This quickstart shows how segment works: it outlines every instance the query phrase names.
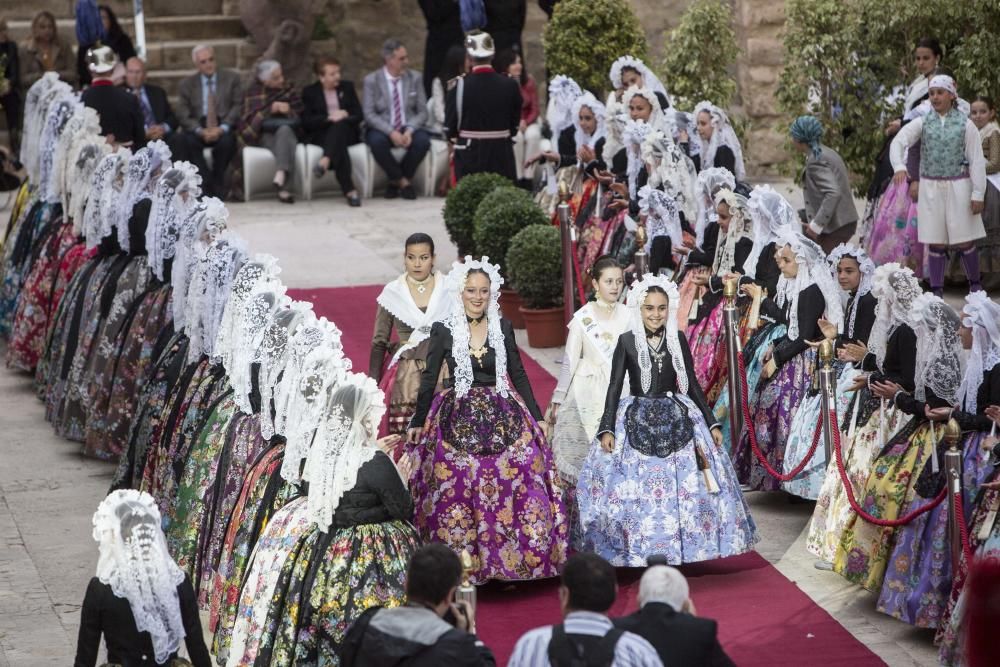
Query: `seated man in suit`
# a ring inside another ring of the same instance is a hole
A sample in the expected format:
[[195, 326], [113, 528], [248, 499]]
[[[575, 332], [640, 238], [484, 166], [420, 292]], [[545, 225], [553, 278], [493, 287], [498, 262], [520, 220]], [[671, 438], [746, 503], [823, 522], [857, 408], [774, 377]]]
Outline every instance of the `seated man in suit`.
[[138, 98], [143, 115], [146, 141], [161, 139], [168, 141], [178, 127], [178, 122], [171, 107], [166, 93], [163, 88], [146, 82], [146, 69], [144, 61], [137, 57], [131, 57], [126, 63], [126, 88]]
[[[368, 74], [364, 80], [363, 116], [367, 126], [366, 139], [375, 160], [388, 176], [389, 184], [385, 194], [387, 199], [401, 196], [405, 199], [416, 199], [416, 193], [411, 181], [430, 146], [430, 136], [425, 127], [427, 120], [426, 96], [420, 74], [408, 69], [408, 56], [406, 48], [397, 39], [389, 39], [382, 46], [384, 67]], [[393, 147], [403, 147], [407, 150], [401, 162], [397, 163], [391, 152]]]
[[732, 663], [717, 640], [717, 623], [713, 620], [694, 617], [694, 605], [689, 596], [689, 587], [684, 575], [674, 568], [666, 565], [653, 565], [646, 570], [640, 581], [638, 596], [640, 610], [632, 615], [613, 620], [616, 626], [645, 638], [652, 644], [666, 667], [732, 667]]
[[322, 177], [329, 168], [333, 170], [350, 206], [360, 206], [361, 200], [352, 178], [352, 168], [348, 148], [359, 141], [359, 127], [363, 117], [361, 106], [352, 82], [341, 79], [341, 66], [335, 58], [321, 57], [316, 61], [315, 68], [318, 80], [304, 88], [301, 95], [304, 108], [302, 119], [308, 142], [323, 147], [323, 155], [314, 170], [316, 177]]
[[[184, 131], [176, 136], [171, 148], [176, 158], [187, 160], [196, 165], [201, 173], [206, 194], [223, 198], [225, 194], [224, 178], [228, 167], [237, 151], [237, 138], [235, 132], [242, 111], [243, 89], [239, 74], [231, 70], [217, 68], [214, 49], [207, 45], [197, 45], [192, 51], [192, 59], [199, 72], [182, 80], [179, 85], [178, 120]], [[212, 147], [212, 169], [208, 168], [202, 152], [205, 147]]]
[[110, 77], [118, 61], [115, 52], [108, 47], [103, 46], [88, 50], [87, 61], [92, 77], [91, 86], [81, 94], [81, 101], [98, 112], [101, 126], [101, 134], [107, 138], [108, 143], [118, 146], [130, 147], [134, 151], [146, 144], [143, 116], [137, 97], [114, 85]]

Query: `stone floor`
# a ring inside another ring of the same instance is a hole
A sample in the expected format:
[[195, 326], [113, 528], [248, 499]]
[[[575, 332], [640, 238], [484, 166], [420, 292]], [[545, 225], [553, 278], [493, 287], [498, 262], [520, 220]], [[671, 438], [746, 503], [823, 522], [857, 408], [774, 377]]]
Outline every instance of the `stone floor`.
[[[43, 418], [43, 407], [35, 397], [27, 377], [0, 369], [0, 462], [0, 667], [68, 665], [74, 653], [81, 600], [96, 563], [97, 549], [91, 535], [91, 516], [110, 483], [111, 466], [80, 457], [77, 444], [57, 438]], [[281, 259], [283, 281], [294, 287], [356, 285], [386, 282], [401, 271], [402, 240], [410, 233], [423, 230], [438, 240], [438, 266], [446, 270], [456, 257], [440, 219], [441, 199], [422, 199], [415, 202], [372, 200], [359, 209], [349, 209], [341, 199], [325, 199], [288, 206], [268, 201], [231, 205], [230, 225], [248, 240], [252, 251], [267, 251]], [[890, 665], [935, 665], [936, 661], [931, 632], [915, 630], [875, 611], [875, 599], [830, 572], [817, 571], [803, 545], [812, 504], [791, 504], [784, 494], [751, 493], [748, 499], [762, 536], [758, 551]], [[558, 373], [559, 350], [527, 350], [552, 373]], [[786, 183], [779, 186], [794, 201], [797, 195]]]

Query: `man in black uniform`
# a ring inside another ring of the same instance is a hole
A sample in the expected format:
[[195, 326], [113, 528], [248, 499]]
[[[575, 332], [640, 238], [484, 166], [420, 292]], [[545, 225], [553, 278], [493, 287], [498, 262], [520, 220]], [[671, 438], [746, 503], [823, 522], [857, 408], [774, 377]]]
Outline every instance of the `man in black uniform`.
[[487, 172], [498, 173], [516, 182], [516, 174], [512, 138], [519, 130], [522, 101], [518, 82], [514, 79], [496, 72], [490, 64], [495, 49], [490, 34], [474, 30], [467, 36], [465, 44], [473, 65], [470, 73], [455, 80], [448, 93], [446, 109], [446, 124], [449, 138], [455, 142], [455, 172], [458, 180], [469, 174]]
[[90, 88], [83, 92], [81, 99], [85, 105], [96, 110], [100, 119], [101, 133], [113, 145], [131, 147], [133, 151], [145, 145], [145, 134], [143, 114], [136, 96], [113, 84], [109, 76], [117, 63], [117, 56], [110, 47], [102, 46], [88, 51], [87, 57], [89, 68], [93, 78]]

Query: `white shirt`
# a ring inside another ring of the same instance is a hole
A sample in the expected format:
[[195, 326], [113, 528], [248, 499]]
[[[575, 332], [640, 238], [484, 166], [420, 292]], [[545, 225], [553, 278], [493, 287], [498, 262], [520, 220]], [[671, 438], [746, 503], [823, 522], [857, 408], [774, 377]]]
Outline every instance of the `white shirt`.
[[390, 124], [394, 129], [397, 125], [395, 115], [394, 96], [395, 92], [394, 89], [397, 84], [400, 103], [400, 116], [398, 126], [405, 129], [406, 125], [406, 114], [405, 110], [406, 102], [402, 76], [394, 78], [384, 66], [383, 73], [387, 83], [389, 94]]
[[[548, 648], [552, 633], [552, 626], [546, 626], [526, 632], [518, 641], [508, 663], [508, 667], [549, 667]], [[645, 639], [630, 632], [624, 632], [616, 644], [613, 667], [663, 667], [663, 663], [653, 646]], [[575, 611], [567, 615], [563, 622], [565, 633], [594, 636], [604, 636], [613, 626], [611, 620], [603, 614], [585, 611]]]
[[[986, 163], [982, 148], [982, 142], [977, 128], [971, 120], [966, 120], [964, 144], [972, 190], [971, 201], [984, 201], [986, 189]], [[943, 124], [945, 117], [933, 111], [925, 116], [914, 119], [902, 127], [893, 139], [890, 148], [890, 159], [895, 172], [906, 170], [906, 159], [907, 149], [922, 137], [923, 123], [937, 121]]]

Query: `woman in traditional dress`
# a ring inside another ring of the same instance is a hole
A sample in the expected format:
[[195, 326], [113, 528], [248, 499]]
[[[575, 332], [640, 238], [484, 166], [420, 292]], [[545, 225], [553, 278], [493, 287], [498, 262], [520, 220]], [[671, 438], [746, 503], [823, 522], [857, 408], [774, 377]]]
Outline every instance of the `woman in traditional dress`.
[[641, 61], [630, 55], [620, 57], [613, 62], [610, 69], [609, 76], [612, 86], [612, 94], [617, 100], [621, 100], [625, 91], [632, 87], [649, 89], [655, 96], [658, 106], [662, 111], [670, 107], [669, 95], [664, 85], [652, 70]]
[[[534, 398], [509, 322], [500, 317], [498, 299], [502, 280], [495, 265], [466, 256], [464, 263], [455, 263], [450, 278], [452, 309], [448, 319], [434, 324], [416, 408], [408, 430], [409, 451], [416, 458], [410, 486], [416, 504], [415, 521], [423, 539], [439, 541], [471, 555], [473, 563], [472, 581], [532, 579], [555, 576], [566, 557], [568, 526], [552, 456], [544, 435], [545, 422]], [[443, 391], [435, 393], [438, 375], [446, 362], [451, 376]]]
[[81, 610], [80, 628], [74, 665], [78, 667], [94, 667], [97, 663], [101, 636], [106, 640], [108, 662], [118, 664], [170, 665], [175, 663], [182, 641], [186, 646], [189, 658], [195, 667], [210, 667], [212, 662], [202, 636], [201, 624], [191, 582], [169, 555], [160, 525], [160, 514], [153, 499], [147, 494], [132, 490], [114, 492], [102, 501], [93, 518], [93, 537], [101, 547], [96, 576], [90, 580]]
[[[937, 450], [943, 427], [953, 409], [962, 378], [959, 334], [960, 318], [950, 306], [934, 295], [923, 294], [912, 302], [909, 320], [918, 338], [913, 395], [899, 385], [888, 381], [876, 389], [877, 393], [890, 400], [910, 418], [886, 443], [875, 460], [860, 497], [863, 511], [880, 519], [894, 520], [927, 503], [939, 490], [941, 464]], [[882, 585], [894, 540], [898, 534], [897, 527], [876, 525], [855, 514], [845, 527], [834, 559], [834, 571], [868, 590], [877, 591]]]
[[[856, 497], [860, 498], [874, 461], [886, 440], [903, 422], [902, 412], [890, 401], [883, 401], [876, 392], [886, 383], [893, 383], [909, 391], [914, 388], [917, 338], [907, 319], [913, 303], [921, 293], [919, 283], [911, 270], [894, 263], [877, 267], [873, 276], [871, 293], [877, 302], [875, 323], [872, 327], [867, 345], [857, 342], [845, 342], [838, 352], [840, 358], [859, 364], [864, 374], [857, 377], [850, 389], [856, 393], [841, 423], [841, 430], [844, 435], [842, 446], [842, 461]], [[819, 569], [830, 569], [844, 528], [855, 516], [848, 501], [836, 462], [829, 463], [810, 525], [806, 548], [820, 560], [814, 565]]]
[[[836, 342], [840, 357], [834, 362], [836, 385], [836, 415], [846, 414], [854, 395], [854, 380], [860, 372], [860, 357], [852, 362], [847, 358], [844, 346], [849, 343], [866, 345], [875, 320], [876, 301], [871, 290], [875, 266], [865, 252], [856, 246], [841, 244], [827, 258], [839, 284], [844, 307], [843, 326], [839, 329], [827, 320], [820, 320], [819, 325], [825, 337]], [[812, 444], [816, 425], [822, 417], [822, 399], [817, 382], [812, 387], [793, 418], [784, 463], [784, 474], [790, 473], [807, 454]], [[818, 499], [827, 471], [827, 462], [824, 450], [818, 446], [808, 464], [794, 479], [782, 483], [782, 488], [793, 495], [812, 500]]]
[[940, 296], [943, 292], [944, 277], [947, 261], [947, 249], [951, 248], [960, 253], [971, 291], [981, 290], [978, 250], [973, 242], [986, 236], [981, 216], [986, 192], [986, 167], [979, 130], [956, 106], [957, 92], [955, 81], [948, 75], [936, 75], [930, 80], [929, 91], [932, 112], [907, 124], [897, 134], [889, 148], [894, 172], [893, 183], [898, 186], [907, 182], [907, 149], [919, 139], [920, 143], [918, 218], [918, 240], [929, 247], [928, 256], [929, 281], [933, 292]]
[[227, 664], [309, 664], [338, 665], [339, 643], [356, 619], [370, 606], [397, 606], [405, 602], [404, 581], [408, 560], [420, 543], [412, 523], [413, 501], [403, 480], [410, 476], [412, 461], [404, 456], [397, 467], [384, 451], [400, 439], [396, 434], [376, 443], [375, 436], [385, 401], [375, 382], [361, 374], [350, 374], [330, 398], [324, 419], [310, 450], [302, 477], [308, 482], [307, 494], [288, 503], [271, 518], [256, 547], [242, 591], [240, 607]]
[[[973, 502], [990, 469], [987, 450], [994, 424], [987, 414], [988, 407], [1000, 404], [1000, 306], [990, 300], [983, 291], [966, 296], [959, 335], [963, 348], [970, 351], [957, 397], [958, 408], [926, 409], [925, 413], [930, 419], [942, 414], [955, 418], [964, 434], [960, 448], [962, 452], [963, 514], [973, 520], [968, 524], [974, 528]], [[917, 627], [940, 628], [944, 623], [955, 572], [948, 534], [949, 496], [946, 501], [898, 529], [877, 604], [878, 610]], [[943, 441], [937, 444], [938, 470], [925, 466], [916, 483], [916, 496], [900, 510], [903, 515], [926, 505], [945, 487], [946, 479], [942, 458], [947, 446]]]
[[[760, 451], [772, 468], [781, 472], [793, 418], [804, 398], [811, 381], [816, 362], [816, 352], [807, 344], [822, 337], [818, 321], [824, 317], [836, 326], [842, 324], [843, 318], [838, 289], [835, 285], [822, 249], [799, 232], [786, 232], [779, 241], [776, 259], [782, 275], [774, 298], [768, 297], [762, 303], [761, 312], [788, 329], [784, 335], [770, 343], [764, 354], [760, 383], [746, 397], [750, 418], [733, 461], [742, 481], [755, 490], [778, 490], [781, 483], [768, 472], [753, 450], [752, 441], [756, 441]], [[752, 294], [761, 287], [751, 284], [746, 287]]]
[[745, 180], [746, 175], [741, 144], [725, 111], [708, 101], [702, 101], [696, 105], [694, 113], [696, 122], [697, 138], [700, 149], [692, 158], [699, 171], [713, 167], [726, 169], [739, 181]]
[[610, 376], [612, 355], [618, 338], [629, 326], [628, 308], [618, 303], [624, 287], [623, 269], [613, 257], [602, 257], [595, 262], [591, 275], [595, 298], [576, 312], [571, 320], [557, 386], [553, 394], [546, 420], [552, 428], [552, 446], [555, 464], [563, 487], [565, 504], [570, 518], [571, 536], [574, 542], [579, 539], [578, 516], [575, 489], [581, 466], [597, 433]]
[[[630, 330], [620, 336], [613, 355], [611, 376], [597, 438], [593, 444], [580, 472], [577, 495], [583, 532], [583, 549], [594, 552], [618, 566], [643, 567], [651, 554], [664, 554], [670, 564], [702, 561], [743, 553], [756, 541], [755, 528], [728, 457], [721, 448], [721, 433], [698, 385], [686, 340], [678, 334], [676, 323], [677, 286], [665, 278], [646, 273], [629, 291]], [[626, 372], [629, 378], [629, 396], [622, 396]]]
[[[380, 431], [389, 434], [403, 434], [415, 409], [421, 374], [425, 366], [428, 346], [426, 342], [433, 323], [441, 320], [447, 315], [450, 304], [447, 298], [444, 275], [434, 269], [435, 251], [433, 238], [420, 232], [408, 236], [404, 246], [404, 273], [384, 287], [379, 297], [369, 363], [369, 376], [376, 380], [388, 398], [387, 420]], [[391, 342], [393, 328], [397, 331], [398, 342]], [[385, 364], [386, 355], [391, 358]]]
[[976, 243], [982, 266], [983, 282], [985, 289], [994, 289], [1000, 285], [1000, 126], [997, 122], [995, 102], [990, 98], [985, 96], [977, 96], [971, 103], [970, 118], [979, 130], [986, 167], [987, 183], [982, 216], [987, 237]]

